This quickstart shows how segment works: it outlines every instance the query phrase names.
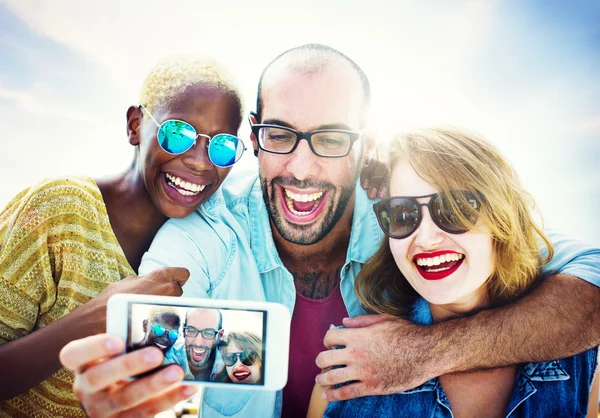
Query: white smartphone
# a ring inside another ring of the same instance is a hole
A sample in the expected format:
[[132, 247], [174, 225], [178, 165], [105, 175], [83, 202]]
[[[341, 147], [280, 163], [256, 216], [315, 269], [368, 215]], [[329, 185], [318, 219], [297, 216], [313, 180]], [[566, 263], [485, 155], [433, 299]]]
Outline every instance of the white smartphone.
[[290, 334], [290, 314], [285, 306], [274, 303], [125, 294], [116, 294], [109, 299], [107, 309], [107, 332], [121, 336], [126, 342], [125, 353], [149, 346], [160, 348], [165, 357], [162, 367], [172, 364], [179, 364], [185, 371], [185, 383], [194, 383], [207, 386], [246, 389], [280, 390], [287, 383]]

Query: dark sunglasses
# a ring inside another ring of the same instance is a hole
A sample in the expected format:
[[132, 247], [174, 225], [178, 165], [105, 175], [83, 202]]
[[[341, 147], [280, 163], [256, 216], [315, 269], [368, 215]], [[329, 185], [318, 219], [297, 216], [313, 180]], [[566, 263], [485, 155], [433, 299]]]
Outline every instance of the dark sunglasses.
[[[386, 235], [392, 238], [401, 239], [408, 237], [416, 231], [422, 220], [421, 206], [426, 206], [429, 210], [432, 219], [439, 228], [446, 232], [454, 234], [461, 234], [466, 232], [470, 229], [460, 220], [465, 219], [472, 225], [476, 224], [479, 214], [481, 197], [465, 191], [455, 191], [449, 196], [439, 193], [414, 197], [390, 197], [374, 204], [373, 208], [381, 228]], [[460, 216], [455, 213], [450, 199], [454, 199], [454, 205], [460, 212]], [[419, 203], [416, 199], [431, 198], [427, 203]]]
[[204, 137], [207, 139], [208, 155], [210, 160], [215, 166], [223, 168], [230, 167], [240, 159], [246, 149], [241, 140], [237, 137], [233, 135], [223, 133], [215, 135], [212, 138], [208, 135], [198, 133], [193, 126], [184, 121], [172, 119], [166, 120], [160, 125], [145, 107], [143, 104], [138, 107], [147, 113], [154, 122], [158, 128], [157, 139], [160, 146], [167, 154], [178, 155], [186, 152], [194, 146], [198, 137]]
[[241, 352], [231, 353], [223, 353], [222, 356], [224, 362], [226, 366], [231, 367], [236, 363], [239, 359], [244, 365], [249, 366], [253, 365], [256, 361], [258, 357], [257, 353], [253, 352], [249, 353], [245, 351]]
[[[166, 332], [167, 331], [165, 327], [163, 325], [159, 324], [155, 324], [152, 326], [152, 330], [153, 334], [159, 337], [163, 336]], [[175, 329], [172, 329], [168, 331], [168, 339], [172, 341], [176, 341], [178, 339], [179, 335], [179, 331]]]
[[200, 330], [192, 326], [186, 326], [183, 328], [183, 332], [186, 337], [196, 338], [200, 333], [204, 339], [211, 340], [215, 338], [219, 331], [211, 328], [206, 328]]

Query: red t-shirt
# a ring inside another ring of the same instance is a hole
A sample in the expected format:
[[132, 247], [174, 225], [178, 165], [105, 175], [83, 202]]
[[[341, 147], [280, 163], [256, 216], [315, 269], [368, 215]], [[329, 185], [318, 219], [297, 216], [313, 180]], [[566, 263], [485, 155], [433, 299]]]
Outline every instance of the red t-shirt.
[[348, 316], [339, 286], [326, 298], [317, 300], [308, 298], [300, 294], [296, 293], [296, 301], [291, 323], [289, 370], [287, 385], [283, 388], [283, 401], [282, 418], [306, 417], [311, 394], [314, 386], [316, 375], [322, 371], [315, 365], [316, 355], [325, 350], [323, 339], [331, 324], [340, 326], [343, 318]]

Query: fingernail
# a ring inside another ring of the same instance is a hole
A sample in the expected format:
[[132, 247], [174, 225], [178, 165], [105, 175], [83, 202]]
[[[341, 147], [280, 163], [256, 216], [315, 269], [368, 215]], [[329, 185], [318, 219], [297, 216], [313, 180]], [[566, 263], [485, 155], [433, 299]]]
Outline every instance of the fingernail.
[[327, 396], [325, 392], [324, 392], [322, 393], [321, 394], [321, 398], [325, 400], [327, 400]]
[[368, 180], [363, 180], [362, 185], [362, 186], [364, 189], [368, 188], [369, 182]]
[[186, 386], [183, 392], [184, 396], [189, 397], [193, 396], [197, 391], [198, 390], [194, 387], [190, 386]]
[[160, 359], [160, 352], [155, 349], [151, 349], [153, 350], [148, 350], [144, 355], [144, 359], [147, 363], [152, 364], [153, 364], [157, 363]]
[[105, 342], [105, 347], [109, 353], [117, 353], [121, 349], [119, 341], [118, 341], [113, 338], [109, 339]]
[[172, 367], [166, 371], [165, 376], [164, 376], [166, 381], [171, 382], [175, 382], [179, 380], [180, 380], [180, 374], [176, 368]]

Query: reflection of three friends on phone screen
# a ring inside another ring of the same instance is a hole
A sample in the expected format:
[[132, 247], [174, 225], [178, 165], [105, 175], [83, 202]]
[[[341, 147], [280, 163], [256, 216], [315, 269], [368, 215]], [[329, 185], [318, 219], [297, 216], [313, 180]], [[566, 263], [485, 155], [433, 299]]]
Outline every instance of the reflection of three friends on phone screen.
[[222, 315], [219, 309], [191, 308], [187, 311], [183, 329], [183, 339], [179, 338], [180, 317], [174, 309], [166, 307], [156, 307], [151, 310], [147, 319], [143, 320], [144, 338], [139, 342], [132, 344], [133, 350], [151, 345], [157, 346], [165, 356], [163, 364], [179, 364], [184, 370], [186, 380], [207, 381], [215, 381], [252, 384], [262, 383], [262, 339], [250, 332], [230, 332], [225, 338], [222, 323]]

